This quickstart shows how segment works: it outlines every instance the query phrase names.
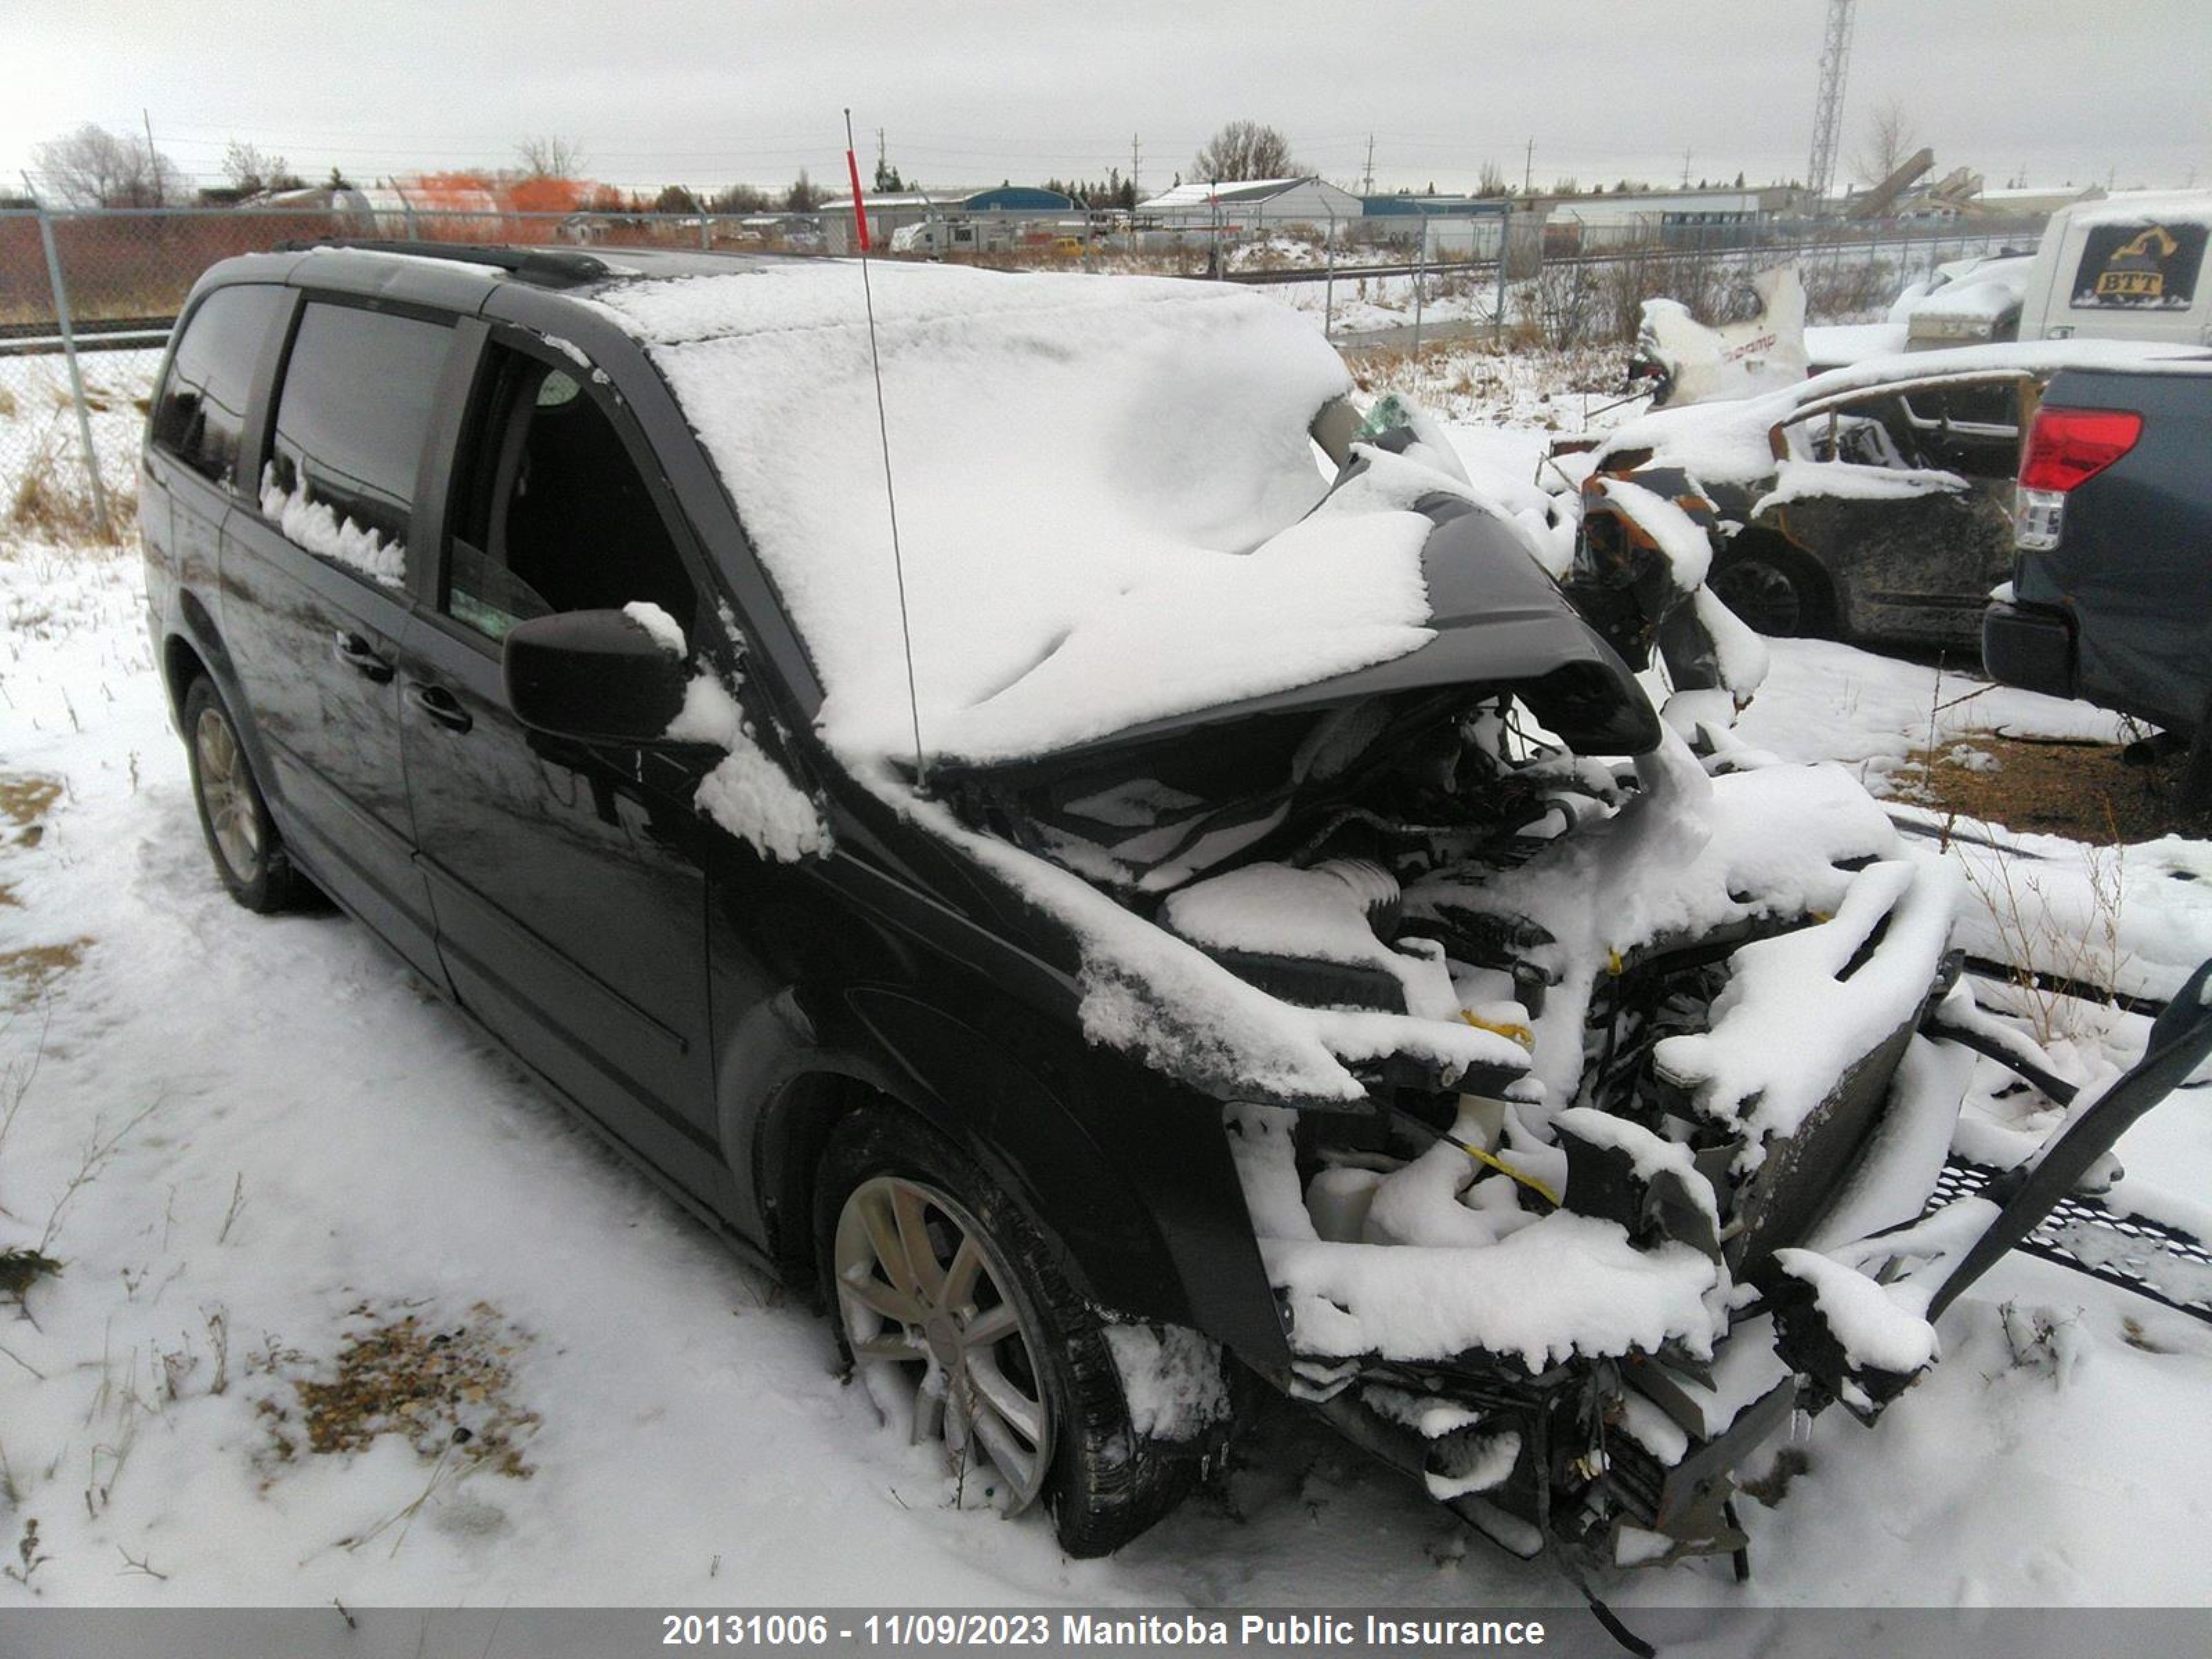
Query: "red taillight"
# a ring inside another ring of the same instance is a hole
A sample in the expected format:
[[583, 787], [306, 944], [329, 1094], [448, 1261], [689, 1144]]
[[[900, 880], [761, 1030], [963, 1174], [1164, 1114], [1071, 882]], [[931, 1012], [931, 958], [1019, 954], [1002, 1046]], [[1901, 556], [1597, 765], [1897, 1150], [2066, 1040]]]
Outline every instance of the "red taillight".
[[2021, 488], [2064, 492], [2072, 489], [2113, 464], [2135, 447], [2142, 428], [2142, 416], [2129, 411], [2045, 407], [2038, 411], [2032, 426], [2019, 477]]

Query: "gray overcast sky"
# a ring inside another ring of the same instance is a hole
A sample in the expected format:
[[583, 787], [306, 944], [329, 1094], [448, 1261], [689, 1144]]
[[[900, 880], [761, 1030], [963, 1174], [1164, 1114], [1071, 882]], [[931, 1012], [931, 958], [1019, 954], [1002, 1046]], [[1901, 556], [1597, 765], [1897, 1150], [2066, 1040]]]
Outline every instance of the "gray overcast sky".
[[[1517, 180], [1532, 137], [1536, 180], [1679, 179], [1687, 149], [1692, 177], [1794, 177], [1806, 167], [1826, 0], [1461, 0], [1460, 3], [1215, 0], [998, 1], [675, 0], [360, 0], [346, 7], [315, 0], [0, 0], [0, 167], [9, 187], [34, 143], [89, 119], [137, 136], [149, 111], [156, 143], [197, 182], [216, 183], [224, 143], [234, 136], [281, 154], [308, 177], [507, 164], [526, 133], [579, 140], [595, 177], [621, 185], [786, 183], [803, 164], [819, 179], [841, 167], [840, 106], [851, 104], [867, 168], [876, 126], [887, 130], [890, 159], [911, 178], [941, 185], [1127, 172], [1132, 134], [1142, 135], [1142, 183], [1164, 186], [1221, 120], [1245, 115], [1280, 126], [1309, 167], [1347, 183], [1358, 175], [1371, 131], [1378, 185], [1465, 187], [1489, 157]], [[2212, 3], [2192, 0], [1860, 0], [1846, 98], [1844, 156], [1862, 144], [1869, 111], [1891, 94], [1903, 100], [1942, 169], [1970, 164], [1996, 185], [2024, 168], [2030, 182], [2212, 183]]]

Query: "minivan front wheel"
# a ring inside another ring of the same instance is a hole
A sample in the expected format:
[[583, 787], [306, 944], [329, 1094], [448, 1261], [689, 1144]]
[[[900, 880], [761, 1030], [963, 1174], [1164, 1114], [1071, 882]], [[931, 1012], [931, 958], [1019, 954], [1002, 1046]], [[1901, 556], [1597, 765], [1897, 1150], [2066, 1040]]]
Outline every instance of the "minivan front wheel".
[[1044, 1333], [988, 1232], [957, 1200], [932, 1184], [902, 1175], [878, 1174], [861, 1182], [846, 1196], [837, 1223], [833, 1260], [842, 1332], [847, 1350], [880, 1408], [905, 1416], [913, 1443], [942, 1442], [956, 1468], [979, 1475], [986, 1460], [1005, 1486], [1003, 1508], [1011, 1514], [1028, 1508], [1042, 1493], [1054, 1449], [1056, 1411], [1043, 1381]]
[[836, 1318], [841, 1352], [886, 1420], [917, 1443], [940, 1444], [963, 1499], [981, 1498], [1012, 1514], [1042, 1503], [1051, 1510], [1061, 1548], [1077, 1558], [1106, 1554], [1139, 1534], [1171, 1508], [1194, 1480], [1200, 1447], [1164, 1443], [1139, 1434], [1099, 1311], [1068, 1282], [1042, 1230], [969, 1158], [919, 1121], [890, 1109], [865, 1109], [842, 1121], [823, 1152], [816, 1192], [815, 1240], [824, 1301]]
[[233, 898], [249, 910], [265, 914], [292, 908], [300, 899], [304, 885], [281, 844], [234, 721], [211, 680], [204, 675], [195, 679], [186, 693], [181, 717], [194, 794], [204, 835], [219, 878]]

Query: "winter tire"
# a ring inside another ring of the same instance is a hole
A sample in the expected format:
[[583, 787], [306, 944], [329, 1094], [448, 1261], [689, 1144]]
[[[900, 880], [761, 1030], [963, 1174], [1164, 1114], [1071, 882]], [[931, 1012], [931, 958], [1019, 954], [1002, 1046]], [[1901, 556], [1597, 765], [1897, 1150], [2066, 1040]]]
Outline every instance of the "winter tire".
[[870, 1109], [841, 1122], [825, 1151], [817, 1189], [816, 1242], [824, 1302], [836, 1321], [841, 1352], [884, 1416], [916, 1442], [939, 1442], [964, 1486], [1013, 1514], [1042, 1500], [1053, 1513], [1060, 1547], [1072, 1557], [1096, 1557], [1115, 1550], [1164, 1516], [1190, 1486], [1199, 1461], [1189, 1448], [1167, 1447], [1138, 1436], [1100, 1316], [1069, 1284], [1044, 1233], [974, 1162], [936, 1133], [901, 1113]]
[[182, 717], [194, 795], [204, 837], [219, 878], [234, 900], [251, 911], [264, 915], [295, 908], [308, 890], [283, 849], [234, 721], [212, 681], [204, 675], [192, 682], [185, 698]]

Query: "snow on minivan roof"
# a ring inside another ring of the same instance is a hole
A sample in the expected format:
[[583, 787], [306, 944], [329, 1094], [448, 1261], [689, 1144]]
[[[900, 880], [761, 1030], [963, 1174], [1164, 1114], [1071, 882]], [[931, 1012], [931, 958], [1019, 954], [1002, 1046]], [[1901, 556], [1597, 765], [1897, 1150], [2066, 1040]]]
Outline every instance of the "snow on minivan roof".
[[[885, 263], [871, 268], [922, 744], [932, 756], [984, 763], [1044, 754], [1164, 718], [1310, 684], [1413, 652], [1431, 637], [1420, 552], [1432, 523], [1410, 509], [1410, 489], [1328, 490], [1307, 429], [1323, 404], [1352, 390], [1345, 365], [1310, 321], [1261, 297], [1224, 286], [1167, 279], [1007, 273]], [[842, 758], [864, 766], [912, 753], [908, 691], [861, 269], [851, 261], [807, 261], [599, 287], [588, 300], [642, 343], [684, 408], [809, 649], [824, 686], [821, 732]]]

